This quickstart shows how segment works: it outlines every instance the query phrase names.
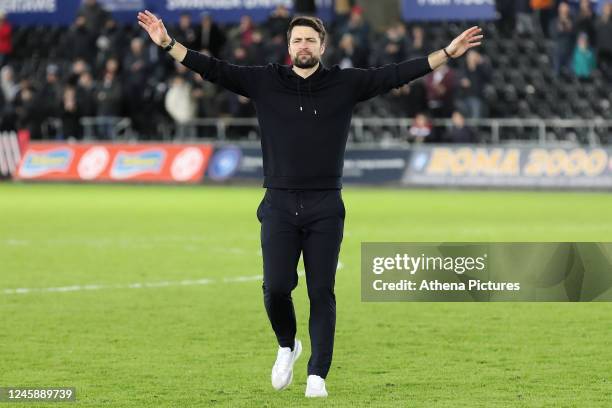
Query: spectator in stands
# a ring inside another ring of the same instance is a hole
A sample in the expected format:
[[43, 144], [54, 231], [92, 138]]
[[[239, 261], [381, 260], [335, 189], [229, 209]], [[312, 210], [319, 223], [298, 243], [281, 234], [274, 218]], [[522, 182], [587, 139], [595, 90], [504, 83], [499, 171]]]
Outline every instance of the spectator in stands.
[[577, 45], [574, 52], [572, 65], [574, 74], [580, 79], [589, 79], [593, 71], [596, 67], [595, 54], [589, 46], [587, 33], [580, 33], [578, 37]]
[[480, 118], [487, 116], [486, 109], [484, 102], [484, 92], [486, 84], [491, 80], [491, 69], [484, 61], [480, 53], [474, 50], [469, 50], [466, 56], [466, 65], [460, 80], [460, 99], [459, 104], [469, 118]]
[[553, 60], [555, 73], [558, 75], [562, 73], [566, 73], [570, 65], [575, 43], [575, 25], [572, 18], [569, 5], [565, 2], [560, 2], [558, 9], [558, 14], [552, 23], [551, 34], [555, 42], [554, 55]]
[[82, 5], [78, 11], [78, 16], [84, 17], [86, 27], [90, 33], [96, 37], [100, 32], [101, 29], [105, 26], [106, 22], [110, 17], [110, 14], [95, 0], [84, 0]]
[[357, 46], [363, 49], [369, 50], [369, 38], [370, 28], [368, 22], [363, 17], [363, 9], [358, 5], [352, 7], [347, 23], [341, 28], [339, 34], [341, 35], [348, 33], [352, 35]]
[[149, 56], [145, 53], [144, 44], [144, 40], [140, 37], [134, 37], [130, 43], [130, 49], [123, 61], [123, 68], [125, 72], [127, 82], [132, 85], [136, 85], [136, 83], [143, 84], [147, 79], [150, 67]]
[[429, 109], [433, 116], [437, 118], [449, 118], [454, 109], [455, 79], [455, 74], [447, 63], [425, 77], [425, 83]]
[[29, 80], [25, 79], [20, 82], [20, 90], [15, 99], [16, 124], [18, 129], [24, 129], [30, 132], [31, 139], [36, 140], [42, 139], [42, 123], [46, 117], [40, 107], [41, 100], [40, 100], [36, 91]]
[[337, 48], [330, 59], [332, 65], [338, 65], [342, 68], [363, 68], [367, 67], [367, 53], [362, 49], [356, 45], [353, 36], [346, 32], [341, 38]]
[[268, 60], [265, 62], [284, 64], [287, 57], [286, 30], [289, 24], [291, 17], [289, 10], [284, 5], [279, 5], [274, 10], [264, 24], [264, 28], [267, 29], [270, 39], [267, 43], [267, 52]]
[[496, 0], [496, 7], [500, 17], [497, 21], [500, 33], [504, 36], [511, 36], [514, 32], [515, 28], [516, 16], [516, 0]]
[[4, 66], [7, 62], [12, 52], [12, 27], [11, 23], [7, 20], [5, 11], [0, 10], [0, 66]]
[[13, 67], [9, 65], [4, 65], [0, 70], [0, 86], [2, 93], [3, 99], [5, 103], [10, 104], [14, 101], [16, 96], [19, 91], [19, 85], [15, 79], [15, 75]]
[[423, 55], [427, 55], [429, 53], [429, 49], [425, 43], [425, 32], [422, 26], [417, 25], [412, 27], [411, 34], [411, 43], [408, 44], [407, 49], [407, 54], [408, 58], [414, 58], [419, 57]]
[[220, 112], [219, 105], [216, 98], [218, 93], [215, 84], [209, 81], [204, 80], [198, 73], [192, 73], [192, 80], [194, 84], [192, 95], [196, 104], [196, 117], [216, 117], [220, 116]]
[[198, 37], [197, 42], [199, 46], [195, 49], [204, 49], [209, 50], [213, 57], [220, 57], [220, 53], [226, 41], [226, 36], [216, 23], [212, 19], [209, 13], [203, 12], [201, 15], [201, 22], [197, 33]]
[[191, 14], [187, 13], [182, 13], [179, 18], [179, 22], [175, 30], [175, 36], [178, 41], [184, 44], [189, 48], [193, 49], [197, 49], [200, 45], [196, 43], [198, 39], [196, 31], [192, 24]]
[[608, 80], [612, 82], [612, 2], [607, 2], [603, 7], [600, 19], [596, 25], [597, 39], [597, 58], [602, 72], [606, 75]]
[[334, 0], [334, 6], [335, 18], [332, 24], [331, 28], [331, 32], [338, 32], [337, 28], [343, 26], [349, 20], [351, 8], [354, 6], [355, 0]]
[[301, 15], [308, 15], [312, 16], [316, 15], [317, 8], [314, 0], [293, 0], [295, 13]]
[[79, 120], [81, 116], [79, 109], [79, 105], [77, 102], [77, 93], [75, 87], [71, 85], [69, 85], [64, 88], [61, 108], [61, 115], [63, 134], [64, 139], [82, 139], [82, 134]]
[[517, 33], [522, 34], [534, 34], [536, 30], [534, 25], [532, 9], [530, 5], [530, 0], [516, 0], [516, 29]]
[[417, 80], [392, 90], [385, 97], [389, 103], [394, 116], [399, 117], [414, 117], [421, 112], [426, 112], [428, 108], [425, 87], [422, 80]]
[[77, 102], [80, 110], [81, 116], [86, 117], [93, 117], [96, 113], [97, 108], [96, 105], [96, 84], [90, 71], [85, 71], [79, 75], [77, 84], [76, 93]]
[[454, 143], [472, 143], [476, 142], [473, 131], [465, 125], [465, 119], [461, 112], [457, 111], [454, 111], [451, 118], [452, 122], [452, 126], [448, 132], [446, 138], [447, 142]]
[[242, 46], [241, 48], [240, 46], [233, 49], [232, 55], [229, 59], [233, 64], [237, 65], [241, 65], [243, 66], [248, 65], [249, 61], [248, 60], [248, 56], [246, 51]]
[[256, 28], [252, 35], [252, 41], [250, 45], [246, 48], [248, 64], [252, 65], [266, 65], [269, 60], [269, 49], [264, 42], [262, 32]]
[[408, 131], [411, 142], [412, 141], [415, 143], [422, 143], [428, 140], [432, 137], [432, 126], [431, 122], [425, 113], [418, 113], [415, 117], [411, 126]]
[[553, 0], [530, 0], [531, 7], [537, 14], [541, 32], [546, 38], [550, 38], [550, 22], [554, 15], [555, 1]]
[[98, 136], [105, 139], [110, 139], [115, 136], [114, 129], [116, 122], [116, 118], [122, 116], [123, 88], [121, 82], [118, 76], [119, 66], [117, 59], [112, 58], [107, 61], [106, 67], [101, 80], [96, 90], [96, 104], [97, 108], [96, 115], [99, 117], [100, 123]]
[[68, 81], [74, 83], [79, 78], [81, 74], [90, 70], [89, 66], [85, 60], [79, 58], [79, 59], [74, 60], [71, 65], [71, 72], [70, 70]]
[[46, 118], [52, 118], [59, 117], [61, 103], [62, 99], [63, 89], [60, 79], [60, 75], [59, 66], [55, 64], [49, 64], [46, 69], [45, 81], [39, 91], [37, 98], [40, 102], [39, 108]]
[[583, 32], [588, 35], [588, 40], [592, 43], [594, 43], [596, 38], [595, 23], [595, 17], [592, 8], [590, 0], [580, 0], [578, 14], [576, 20], [576, 27], [575, 31], [578, 33]]
[[15, 124], [16, 118], [14, 104], [16, 97], [20, 89], [19, 85], [15, 80], [14, 68], [10, 65], [5, 65], [0, 70], [0, 130], [14, 130], [16, 123]]
[[180, 140], [190, 139], [195, 137], [194, 127], [190, 122], [195, 118], [197, 106], [194, 98], [192, 94], [192, 86], [182, 75], [177, 75], [172, 78], [171, 83], [165, 98], [165, 106], [166, 110], [174, 121], [176, 128], [175, 137]]
[[284, 36], [291, 19], [289, 11], [284, 5], [278, 5], [272, 12], [265, 23], [265, 27], [268, 31], [270, 36], [274, 37], [278, 35]]
[[95, 72], [99, 72], [103, 71], [106, 61], [110, 58], [116, 56], [121, 56], [125, 54], [127, 41], [126, 41], [117, 25], [117, 22], [110, 17], [106, 22], [104, 27], [96, 40], [97, 52], [94, 65], [95, 69]]
[[405, 41], [406, 37], [405, 28], [402, 23], [395, 23], [388, 27], [382, 40], [375, 48], [373, 55], [372, 65], [376, 66], [380, 66], [392, 63], [399, 63], [407, 58], [407, 52], [406, 54], [407, 45]]
[[123, 60], [124, 76], [124, 86], [127, 105], [127, 113], [131, 119], [133, 127], [137, 132], [142, 133], [147, 126], [149, 120], [143, 107], [144, 103], [144, 96], [151, 68], [150, 60], [148, 55], [145, 51], [143, 38], [139, 37], [134, 37], [130, 43], [130, 50]]
[[251, 17], [247, 15], [241, 16], [239, 25], [229, 30], [228, 37], [233, 46], [240, 46], [246, 48], [251, 44], [252, 40], [252, 36], [255, 29], [254, 24]]
[[275, 35], [269, 42], [269, 63], [273, 63], [286, 64], [289, 58], [289, 55], [287, 51], [286, 35]]
[[232, 93], [229, 93], [228, 98], [229, 112], [231, 116], [236, 117], [241, 117], [246, 118], [251, 117], [255, 117], [256, 113], [252, 103], [250, 99], [246, 97]]
[[75, 20], [68, 32], [64, 37], [61, 47], [64, 58], [72, 61], [76, 59], [83, 59], [92, 67], [96, 57], [96, 36], [92, 35], [86, 27], [86, 20], [84, 16], [80, 15]]

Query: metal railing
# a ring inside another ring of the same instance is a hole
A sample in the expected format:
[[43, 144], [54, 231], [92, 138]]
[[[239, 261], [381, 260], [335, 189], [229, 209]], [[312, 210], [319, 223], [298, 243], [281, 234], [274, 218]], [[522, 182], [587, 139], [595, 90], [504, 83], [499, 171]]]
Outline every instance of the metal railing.
[[[540, 145], [555, 143], [583, 144], [593, 146], [610, 143], [612, 136], [612, 120], [559, 119], [488, 118], [490, 119], [466, 119], [465, 124], [476, 132], [481, 142], [495, 144], [510, 142], [533, 143]], [[408, 131], [414, 119], [402, 118], [373, 118], [353, 117], [351, 125], [349, 141], [357, 143], [375, 143], [383, 141], [395, 141], [405, 143], [410, 143], [411, 139]], [[189, 123], [197, 128], [209, 127], [214, 129], [215, 140], [228, 140], [228, 132], [230, 128], [242, 127], [259, 132], [257, 118], [199, 118]], [[440, 130], [449, 130], [453, 125], [452, 119], [434, 119], [431, 125]], [[244, 139], [254, 139], [251, 134]], [[507, 132], [510, 128], [514, 132]]]
[[[489, 118], [487, 119], [466, 119], [464, 123], [474, 131], [479, 142], [493, 144], [505, 143], [544, 144], [566, 144], [596, 146], [612, 144], [612, 120], [590, 119], [531, 119], [509, 118]], [[178, 127], [173, 127], [162, 123], [158, 129], [158, 139], [171, 140], [194, 140], [211, 141], [216, 140], [251, 141], [260, 139], [257, 118], [240, 118], [222, 117], [220, 118], [198, 118]], [[350, 143], [381, 144], [409, 144], [413, 142], [408, 131], [414, 120], [406, 118], [353, 117], [349, 137]], [[132, 140], [138, 138], [138, 134], [133, 130], [131, 119], [123, 117], [84, 117], [79, 120], [83, 128], [84, 140]], [[452, 128], [453, 124], [451, 119], [433, 119], [432, 124], [435, 130], [443, 132]], [[62, 135], [61, 122], [56, 118], [48, 118], [47, 123], [56, 127], [55, 134]]]
[[100, 117], [84, 117], [80, 119], [80, 123], [83, 128], [83, 135], [84, 139], [105, 139], [109, 140], [128, 139], [134, 138], [135, 134], [132, 128], [132, 123], [130, 118], [124, 117], [118, 117], [102, 116]]

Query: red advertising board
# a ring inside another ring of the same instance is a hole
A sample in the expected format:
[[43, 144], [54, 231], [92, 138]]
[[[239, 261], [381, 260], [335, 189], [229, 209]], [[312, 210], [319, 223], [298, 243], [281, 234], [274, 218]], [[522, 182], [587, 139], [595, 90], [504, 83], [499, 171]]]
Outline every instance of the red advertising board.
[[22, 180], [94, 181], [115, 182], [127, 182], [132, 181], [145, 182], [192, 183], [201, 181], [213, 150], [213, 145], [205, 144], [198, 145], [158, 144], [101, 144], [31, 143], [22, 157], [14, 178]]

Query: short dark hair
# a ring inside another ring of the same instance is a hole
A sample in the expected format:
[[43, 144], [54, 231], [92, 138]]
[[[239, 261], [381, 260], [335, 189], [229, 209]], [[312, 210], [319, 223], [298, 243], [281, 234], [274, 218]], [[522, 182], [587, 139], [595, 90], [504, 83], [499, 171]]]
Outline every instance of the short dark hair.
[[288, 28], [287, 35], [287, 41], [289, 42], [293, 28], [297, 26], [305, 26], [313, 28], [319, 35], [322, 44], [326, 43], [325, 42], [326, 34], [327, 34], [324, 26], [322, 20], [316, 17], [306, 16], [295, 16], [291, 21]]

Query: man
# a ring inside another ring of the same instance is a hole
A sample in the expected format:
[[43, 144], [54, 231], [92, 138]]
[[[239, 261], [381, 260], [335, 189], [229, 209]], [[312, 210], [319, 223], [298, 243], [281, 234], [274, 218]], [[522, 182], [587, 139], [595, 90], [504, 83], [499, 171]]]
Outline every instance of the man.
[[329, 69], [321, 66], [320, 59], [325, 50], [326, 33], [321, 20], [311, 17], [296, 17], [291, 21], [287, 34], [292, 65], [238, 66], [187, 49], [169, 36], [162, 22], [149, 12], [138, 13], [139, 25], [146, 30], [154, 42], [187, 67], [199, 73], [206, 79], [252, 100], [256, 108], [262, 136], [265, 195], [256, 212], [261, 225], [261, 240], [264, 270], [263, 287], [265, 308], [279, 344], [277, 358], [272, 370], [272, 386], [278, 390], [286, 388], [292, 381], [294, 364], [301, 352], [301, 342], [295, 338], [296, 324], [291, 292], [296, 287], [298, 278], [296, 269], [301, 252], [304, 261], [310, 306], [309, 328], [312, 352], [308, 365], [306, 397], [327, 397], [325, 382], [332, 360], [335, 325], [335, 307], [334, 282], [344, 224], [345, 210], [340, 191], [344, 152], [354, 105], [407, 83], [444, 64], [449, 58], [462, 56], [468, 49], [481, 44], [480, 28], [472, 27], [455, 39], [446, 49], [435, 52], [426, 57], [373, 69], [340, 69], [337, 65]]

